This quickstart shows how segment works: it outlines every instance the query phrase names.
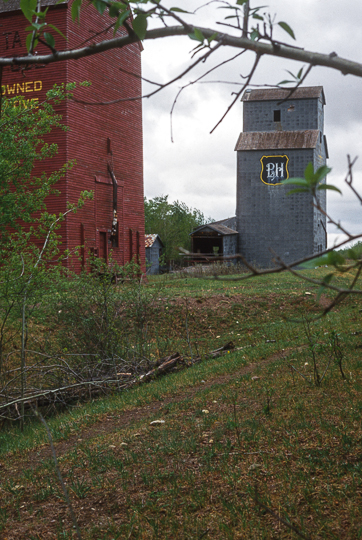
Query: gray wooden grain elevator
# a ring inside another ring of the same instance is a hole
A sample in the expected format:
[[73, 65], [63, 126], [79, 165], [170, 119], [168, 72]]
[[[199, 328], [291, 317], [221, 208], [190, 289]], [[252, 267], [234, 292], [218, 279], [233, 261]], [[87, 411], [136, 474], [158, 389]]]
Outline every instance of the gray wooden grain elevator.
[[[271, 248], [284, 262], [288, 263], [319, 252], [326, 248], [326, 217], [312, 205], [312, 197], [308, 194], [302, 193], [287, 195], [292, 187], [279, 184], [284, 178], [303, 177], [306, 166], [312, 161], [315, 170], [326, 163], [328, 155], [326, 138], [324, 134], [324, 111], [325, 99], [322, 87], [300, 87], [288, 99], [289, 91], [282, 89], [265, 89], [247, 90], [243, 96], [243, 130], [238, 139], [235, 150], [237, 151], [237, 184], [236, 229], [239, 233], [239, 252], [249, 261], [261, 267], [273, 266]], [[326, 209], [326, 191], [319, 191], [322, 209]]]

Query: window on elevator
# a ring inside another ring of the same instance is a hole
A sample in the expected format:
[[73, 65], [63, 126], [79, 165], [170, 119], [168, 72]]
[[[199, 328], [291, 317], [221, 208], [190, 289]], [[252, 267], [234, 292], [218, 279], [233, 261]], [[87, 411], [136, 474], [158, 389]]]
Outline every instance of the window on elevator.
[[274, 122], [281, 122], [281, 110], [274, 110], [273, 112]]

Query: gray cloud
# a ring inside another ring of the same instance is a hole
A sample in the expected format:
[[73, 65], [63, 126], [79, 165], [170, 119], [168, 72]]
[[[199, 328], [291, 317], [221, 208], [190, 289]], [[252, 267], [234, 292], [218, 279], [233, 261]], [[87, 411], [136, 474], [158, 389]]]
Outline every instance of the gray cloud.
[[[235, 50], [222, 50], [217, 56], [198, 68], [194, 75], [190, 74], [153, 98], [144, 102], [145, 191], [148, 198], [167, 193], [171, 200], [179, 199], [216, 219], [233, 215], [235, 209], [236, 157], [233, 147], [242, 128], [242, 106], [239, 101], [212, 136], [209, 132], [225, 111], [232, 98], [231, 94], [237, 87], [214, 83], [194, 85], [183, 91], [176, 104], [173, 118], [174, 144], [170, 140], [170, 109], [179, 88], [213, 65], [235, 54]], [[332, 193], [328, 193], [328, 211], [354, 232], [358, 232], [361, 210], [359, 202], [343, 184], [346, 168], [346, 154], [353, 156], [360, 154], [361, 126], [360, 104], [362, 93], [362, 80], [351, 76], [345, 76], [324, 68], [314, 68], [305, 85], [324, 85], [327, 103], [325, 110], [325, 131], [328, 141], [330, 158], [329, 165], [334, 169], [327, 180], [343, 189], [343, 197]], [[338, 0], [319, 1], [311, 0], [270, 0], [268, 12], [277, 13], [275, 21], [287, 21], [293, 28], [297, 37], [297, 44], [311, 50], [328, 53], [334, 51], [341, 56], [362, 61], [362, 34], [359, 27], [362, 16], [362, 4], [347, 0], [343, 3]], [[189, 52], [195, 44], [186, 38], [173, 38], [152, 43], [146, 42], [143, 57], [143, 76], [162, 82], [167, 81], [185, 68], [190, 58]], [[281, 59], [264, 57], [254, 80], [256, 85], [275, 84], [288, 77], [286, 69], [296, 73], [302, 64]], [[224, 80], [242, 82], [241, 75], [247, 75], [254, 58], [253, 53], [247, 53], [209, 76], [209, 80]], [[188, 17], [195, 24], [221, 29], [213, 19], [213, 14], [222, 15], [221, 10], [215, 10], [215, 4], [199, 12], [195, 18]], [[356, 164], [354, 175], [356, 187], [362, 187], [362, 160]], [[202, 3], [194, 0], [183, 0], [182, 7], [191, 10]], [[291, 42], [291, 38], [279, 28], [275, 36], [282, 41]], [[334, 238], [335, 231], [330, 227], [330, 239]], [[166, 5], [178, 4], [166, 0]]]

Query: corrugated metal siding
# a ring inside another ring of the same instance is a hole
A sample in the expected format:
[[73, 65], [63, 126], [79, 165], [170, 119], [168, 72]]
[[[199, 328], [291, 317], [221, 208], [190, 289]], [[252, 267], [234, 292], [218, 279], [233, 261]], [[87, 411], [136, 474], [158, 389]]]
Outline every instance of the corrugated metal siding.
[[319, 130], [307, 130], [305, 131], [271, 132], [242, 132], [239, 137], [235, 149], [236, 151], [243, 150], [262, 150], [267, 149], [271, 150], [278, 149], [315, 148], [317, 144], [319, 135]]

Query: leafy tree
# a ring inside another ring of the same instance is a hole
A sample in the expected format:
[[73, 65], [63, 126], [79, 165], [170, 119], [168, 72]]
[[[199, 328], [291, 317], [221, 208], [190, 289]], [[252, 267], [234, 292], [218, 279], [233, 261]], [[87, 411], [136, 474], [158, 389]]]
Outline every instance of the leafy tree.
[[[65, 165], [59, 170], [48, 175], [44, 173], [34, 174], [34, 169], [37, 163], [47, 159], [51, 159], [57, 152], [57, 143], [50, 144], [45, 142], [43, 137], [55, 128], [66, 129], [61, 122], [61, 116], [54, 112], [53, 104], [66, 98], [64, 91], [58, 88], [48, 92], [47, 100], [36, 107], [25, 103], [25, 99], [21, 97], [3, 100], [0, 127], [1, 134], [0, 149], [0, 249], [9, 249], [9, 244], [16, 243], [18, 248], [23, 247], [29, 243], [31, 237], [42, 235], [48, 228], [54, 217], [49, 215], [46, 211], [45, 200], [48, 195], [55, 192], [54, 186], [72, 164]], [[24, 225], [32, 223], [32, 227]]]
[[[52, 276], [61, 270], [54, 263], [59, 262], [57, 229], [66, 213], [74, 211], [79, 207], [92, 195], [84, 191], [77, 204], [69, 205], [67, 210], [58, 216], [50, 214], [46, 209], [46, 196], [56, 192], [54, 186], [72, 164], [66, 164], [59, 170], [47, 175], [43, 173], [36, 175], [34, 171], [36, 164], [53, 157], [57, 151], [57, 145], [45, 143], [43, 137], [55, 128], [65, 129], [61, 122], [61, 116], [55, 113], [53, 105], [67, 98], [67, 89], [57, 87], [48, 92], [46, 101], [36, 106], [27, 104], [21, 97], [3, 100], [0, 122], [1, 133], [0, 142], [0, 255], [1, 259], [0, 274], [0, 381], [2, 381], [5, 345], [16, 335], [20, 335], [19, 359], [20, 371], [20, 394], [23, 399], [26, 392], [26, 350], [28, 338], [29, 321], [34, 314]], [[24, 402], [22, 402], [20, 415], [22, 427], [24, 419]]]
[[153, 198], [145, 201], [145, 230], [147, 234], [158, 234], [165, 246], [164, 258], [168, 264], [171, 260], [180, 259], [178, 248], [180, 246], [190, 250], [191, 244], [190, 234], [194, 228], [207, 222], [204, 215], [200, 210], [189, 208], [185, 203], [178, 201], [171, 203], [168, 200], [168, 195]]

